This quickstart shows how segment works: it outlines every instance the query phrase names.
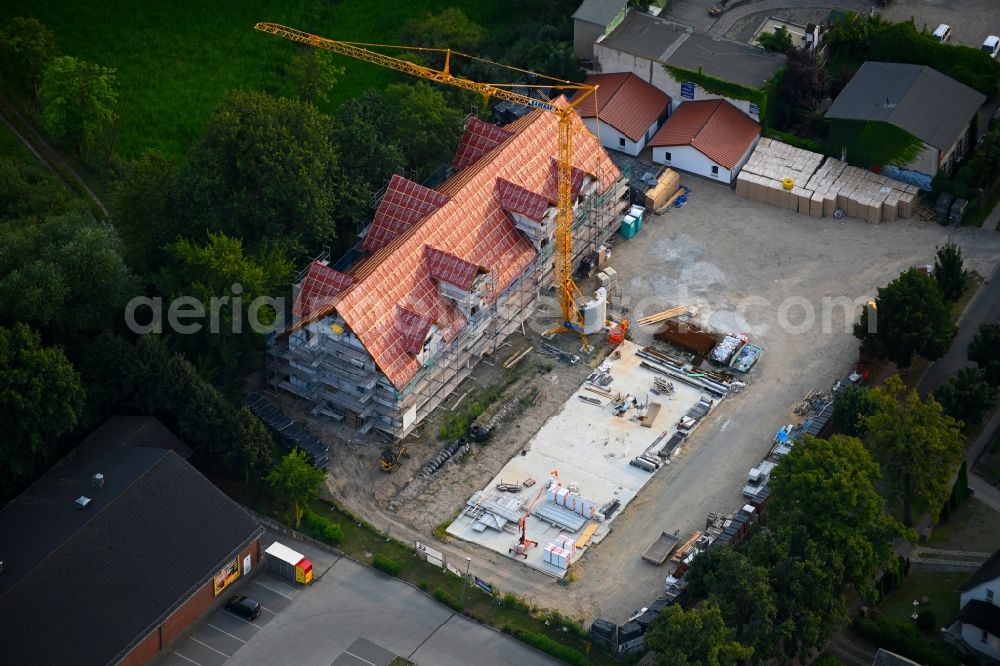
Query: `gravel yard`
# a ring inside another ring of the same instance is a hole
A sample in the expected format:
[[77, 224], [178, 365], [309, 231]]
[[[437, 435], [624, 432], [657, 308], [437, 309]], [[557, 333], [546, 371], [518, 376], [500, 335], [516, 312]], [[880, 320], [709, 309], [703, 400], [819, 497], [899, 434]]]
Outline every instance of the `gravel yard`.
[[[513, 417], [488, 446], [478, 447], [465, 463], [447, 467], [429, 479], [417, 477], [421, 465], [441, 448], [433, 422], [425, 429], [424, 439], [410, 444], [413, 457], [391, 476], [377, 470], [378, 445], [339, 444], [331, 435], [332, 474], [328, 490], [348, 509], [399, 539], [430, 542], [455, 562], [471, 556], [473, 573], [538, 604], [589, 620], [599, 615], [618, 622], [656, 597], [668, 569], [649, 565], [639, 555], [661, 530], [687, 532], [703, 528], [707, 511], [732, 512], [744, 504], [740, 494], [748, 470], [767, 453], [775, 430], [795, 419], [791, 409], [811, 387], [824, 390], [851, 369], [858, 351], [849, 327], [855, 318], [855, 307], [908, 266], [933, 263], [935, 248], [948, 240], [948, 229], [912, 218], [873, 226], [853, 219], [812, 218], [741, 198], [722, 185], [684, 175], [681, 182], [692, 189], [687, 206], [648, 220], [637, 238], [617, 243], [611, 256], [634, 319], [679, 303], [699, 307], [699, 319], [719, 329], [748, 333], [766, 352], [750, 376], [748, 388], [714, 409], [669, 468], [658, 472], [614, 522], [612, 532], [573, 566], [573, 583], [560, 587], [547, 576], [483, 548], [461, 542], [439, 543], [431, 534], [435, 526], [449, 522], [474, 490], [484, 487], [576, 389], [590, 369], [584, 360], [572, 367], [532, 353], [524, 362], [531, 367], [511, 390], [517, 396], [528, 383], [542, 389], [534, 405]], [[987, 276], [1000, 255], [1000, 235], [972, 227], [954, 233], [970, 269]], [[516, 336], [492, 366], [481, 363], [468, 387], [485, 386], [501, 379], [500, 362], [530, 344], [539, 350], [541, 342], [529, 325], [527, 339]], [[656, 326], [637, 330], [636, 343], [647, 344]], [[567, 350], [574, 342], [564, 337], [560, 342]], [[549, 372], [538, 371], [538, 365], [552, 364]]]

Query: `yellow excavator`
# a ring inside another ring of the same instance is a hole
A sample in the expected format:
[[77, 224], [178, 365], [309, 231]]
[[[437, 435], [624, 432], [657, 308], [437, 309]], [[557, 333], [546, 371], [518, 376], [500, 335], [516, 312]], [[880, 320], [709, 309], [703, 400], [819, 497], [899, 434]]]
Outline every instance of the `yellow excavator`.
[[384, 472], [390, 473], [396, 470], [400, 465], [403, 457], [409, 457], [405, 444], [399, 444], [394, 447], [388, 448], [383, 450], [380, 455], [379, 461], [381, 468]]

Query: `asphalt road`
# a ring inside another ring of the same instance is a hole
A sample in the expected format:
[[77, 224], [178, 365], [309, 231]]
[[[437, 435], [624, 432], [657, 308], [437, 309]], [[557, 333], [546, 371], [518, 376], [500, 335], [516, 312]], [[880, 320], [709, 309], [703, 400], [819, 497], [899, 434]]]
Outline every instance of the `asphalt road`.
[[996, 282], [1000, 279], [1000, 263], [998, 263], [967, 306], [959, 322], [959, 330], [948, 352], [940, 359], [931, 365], [922, 377], [918, 387], [921, 395], [925, 395], [947, 381], [950, 376], [960, 368], [971, 364], [967, 359], [967, 349], [982, 323], [1000, 323], [1000, 283]]
[[[285, 665], [314, 666], [386, 666], [398, 656], [420, 665], [461, 666], [549, 665], [560, 663], [510, 637], [457, 614], [411, 586], [351, 560], [281, 536], [280, 541], [309, 557], [320, 576], [308, 587], [301, 587], [264, 571], [236, 586], [230, 594], [245, 594], [259, 601], [265, 610], [252, 624], [219, 609], [205, 616], [158, 661], [159, 666]], [[261, 543], [266, 547], [275, 539], [269, 533]]]

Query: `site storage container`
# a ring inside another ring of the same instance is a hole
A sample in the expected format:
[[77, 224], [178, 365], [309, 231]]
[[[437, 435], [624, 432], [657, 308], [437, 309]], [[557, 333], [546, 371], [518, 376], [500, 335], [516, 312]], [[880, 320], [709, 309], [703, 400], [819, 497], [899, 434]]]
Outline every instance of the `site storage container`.
[[266, 567], [279, 575], [302, 584], [310, 584], [313, 579], [313, 570], [312, 563], [301, 554], [282, 544], [275, 542], [265, 550]]

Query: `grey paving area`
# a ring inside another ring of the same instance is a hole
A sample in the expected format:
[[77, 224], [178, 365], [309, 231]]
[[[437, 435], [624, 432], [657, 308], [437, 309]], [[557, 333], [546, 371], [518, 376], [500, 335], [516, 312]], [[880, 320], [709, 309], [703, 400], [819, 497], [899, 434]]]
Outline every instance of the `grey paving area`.
[[979, 48], [987, 35], [1000, 35], [1000, 4], [993, 0], [894, 0], [890, 7], [880, 12], [883, 18], [892, 22], [907, 21], [912, 17], [918, 30], [926, 27], [930, 32], [940, 23], [948, 23], [952, 28], [952, 43]]
[[251, 623], [220, 609], [207, 615], [158, 662], [170, 666], [274, 665], [319, 666], [395, 666], [408, 663], [444, 666], [523, 664], [538, 665], [558, 663], [532, 648], [453, 612], [414, 588], [346, 558], [337, 559], [326, 552], [282, 537], [281, 541], [311, 558], [320, 577], [309, 587], [301, 587], [265, 571], [242, 582], [232, 593], [246, 594], [259, 601], [265, 611]]

